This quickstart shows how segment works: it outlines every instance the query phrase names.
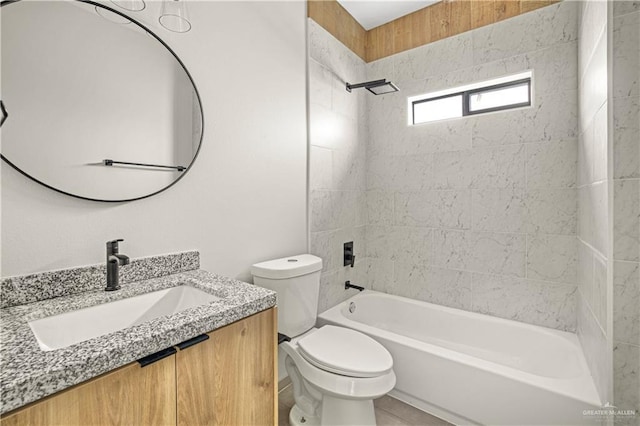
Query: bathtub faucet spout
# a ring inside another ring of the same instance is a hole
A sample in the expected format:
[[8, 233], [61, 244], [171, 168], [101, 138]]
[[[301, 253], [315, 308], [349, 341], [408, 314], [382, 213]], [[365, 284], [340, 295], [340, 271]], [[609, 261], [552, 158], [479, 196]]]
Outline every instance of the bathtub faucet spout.
[[346, 281], [345, 284], [345, 290], [351, 288], [359, 290], [359, 291], [363, 291], [364, 289], [364, 287], [352, 284], [351, 283], [350, 281]]

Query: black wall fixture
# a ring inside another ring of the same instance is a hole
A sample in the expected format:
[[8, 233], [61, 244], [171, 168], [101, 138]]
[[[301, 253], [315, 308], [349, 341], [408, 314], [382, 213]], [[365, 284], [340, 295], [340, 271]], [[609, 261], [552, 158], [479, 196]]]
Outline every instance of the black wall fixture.
[[354, 245], [353, 241], [349, 242], [344, 243], [343, 254], [343, 260], [344, 258], [343, 266], [351, 266], [353, 269], [355, 262]]
[[359, 291], [363, 291], [365, 290], [364, 287], [353, 284], [351, 284], [351, 280], [350, 282], [349, 280], [345, 282], [345, 290], [351, 289], [355, 289]]
[[173, 166], [161, 165], [142, 163], [130, 162], [118, 161], [110, 159], [104, 159], [102, 163], [106, 166], [123, 165], [130, 166], [128, 165], [135, 166], [153, 168], [170, 169], [174, 169], [181, 172], [186, 170], [186, 167], [182, 166]]
[[362, 88], [366, 88], [367, 90], [375, 95], [380, 95], [395, 92], [400, 90], [396, 85], [391, 82], [385, 79], [381, 79], [362, 83], [354, 84], [346, 83], [346, 90], [350, 92], [354, 89]]

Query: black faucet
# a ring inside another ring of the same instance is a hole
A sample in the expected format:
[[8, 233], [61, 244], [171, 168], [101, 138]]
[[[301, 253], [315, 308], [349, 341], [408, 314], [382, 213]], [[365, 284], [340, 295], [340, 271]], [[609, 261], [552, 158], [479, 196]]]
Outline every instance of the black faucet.
[[362, 291], [366, 289], [364, 287], [352, 284], [351, 283], [350, 281], [346, 281], [345, 284], [345, 290], [348, 289], [357, 289], [355, 290]]
[[106, 256], [107, 260], [107, 285], [104, 291], [112, 291], [120, 289], [119, 280], [119, 267], [122, 265], [126, 265], [130, 263], [129, 257], [119, 253], [118, 243], [124, 241], [123, 238], [106, 242], [107, 252]]

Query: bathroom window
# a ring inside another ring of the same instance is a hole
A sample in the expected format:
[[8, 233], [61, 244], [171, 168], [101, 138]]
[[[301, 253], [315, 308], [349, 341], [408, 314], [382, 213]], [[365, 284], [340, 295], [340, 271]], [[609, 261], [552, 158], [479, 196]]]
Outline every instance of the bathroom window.
[[528, 72], [489, 81], [409, 98], [409, 124], [420, 124], [435, 121], [504, 110], [531, 106], [531, 92], [532, 72]]

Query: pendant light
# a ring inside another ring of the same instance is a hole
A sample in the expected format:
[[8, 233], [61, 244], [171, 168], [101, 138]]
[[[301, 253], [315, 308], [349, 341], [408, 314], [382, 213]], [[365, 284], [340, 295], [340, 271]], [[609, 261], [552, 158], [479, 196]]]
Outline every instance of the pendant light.
[[188, 13], [186, 4], [184, 0], [164, 0], [162, 4], [161, 13], [159, 19], [160, 24], [166, 29], [174, 32], [183, 33], [188, 32], [191, 28], [191, 24], [188, 17]]

